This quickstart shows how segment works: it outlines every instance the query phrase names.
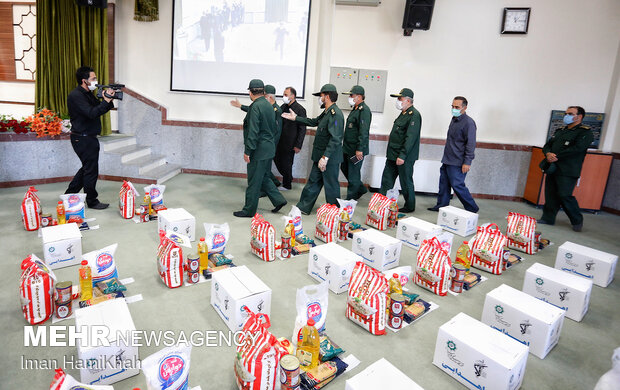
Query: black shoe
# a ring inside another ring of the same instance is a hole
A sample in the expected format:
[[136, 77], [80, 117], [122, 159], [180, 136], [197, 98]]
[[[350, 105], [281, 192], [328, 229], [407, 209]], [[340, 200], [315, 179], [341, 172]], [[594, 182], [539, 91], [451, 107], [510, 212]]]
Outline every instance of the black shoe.
[[399, 209], [399, 212], [404, 213], [410, 213], [415, 211], [415, 209], [405, 208], [401, 208], [403, 209]]
[[438, 212], [439, 211], [439, 207], [435, 206], [433, 207], [427, 208], [427, 210], [435, 212]]
[[283, 207], [288, 203], [286, 202], [283, 203], [277, 206], [273, 209], [270, 211], [273, 213], [278, 213], [282, 208]]
[[87, 206], [91, 209], [101, 210], [105, 209], [109, 207], [109, 204], [100, 202], [97, 203], [93, 205], [89, 206]]
[[542, 219], [538, 219], [537, 222], [537, 224], [548, 225], [554, 225], [554, 224]]
[[583, 227], [583, 223], [579, 223], [581, 224], [572, 225], [572, 230], [576, 232], [581, 232]]
[[252, 217], [251, 215], [247, 214], [244, 211], [240, 210], [242, 211], [237, 211], [233, 212], [233, 214], [235, 217], [246, 218]]

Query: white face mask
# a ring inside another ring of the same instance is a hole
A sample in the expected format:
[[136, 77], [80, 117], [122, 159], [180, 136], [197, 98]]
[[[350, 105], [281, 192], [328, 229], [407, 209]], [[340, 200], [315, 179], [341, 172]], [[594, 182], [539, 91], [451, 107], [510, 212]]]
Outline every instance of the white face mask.
[[288, 95], [287, 97], [286, 95], [282, 97], [282, 100], [284, 104], [289, 104], [290, 102], [290, 98], [289, 100]]
[[95, 90], [97, 88], [96, 85], [98, 83], [97, 80], [92, 81], [88, 86], [88, 89], [91, 91]]
[[319, 96], [318, 98], [319, 106], [322, 107], [324, 106], [324, 102], [322, 98], [322, 97]]
[[354, 105], [355, 107], [355, 99], [353, 97], [349, 97], [348, 100], [349, 105], [353, 107]]
[[400, 100], [396, 100], [395, 103], [395, 107], [400, 111], [404, 110], [403, 109], [403, 102]]

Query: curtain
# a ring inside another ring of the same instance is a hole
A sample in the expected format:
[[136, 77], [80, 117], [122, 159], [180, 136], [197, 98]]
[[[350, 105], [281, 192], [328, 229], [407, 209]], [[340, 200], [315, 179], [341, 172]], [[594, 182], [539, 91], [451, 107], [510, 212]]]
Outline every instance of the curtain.
[[[63, 115], [68, 115], [67, 102], [67, 97], [70, 91], [76, 87], [75, 71], [81, 66], [89, 66], [93, 68], [100, 84], [108, 84], [108, 60], [107, 9], [80, 6], [76, 5], [74, 0], [36, 0], [36, 11], [36, 60], [35, 105], [36, 109], [47, 108]], [[108, 113], [101, 117], [102, 125], [102, 135], [107, 135], [111, 133], [110, 117]]]
[[139, 21], [143, 21], [148, 22], [155, 21], [159, 20], [159, 13], [158, 0], [135, 0], [134, 13], [134, 20]]

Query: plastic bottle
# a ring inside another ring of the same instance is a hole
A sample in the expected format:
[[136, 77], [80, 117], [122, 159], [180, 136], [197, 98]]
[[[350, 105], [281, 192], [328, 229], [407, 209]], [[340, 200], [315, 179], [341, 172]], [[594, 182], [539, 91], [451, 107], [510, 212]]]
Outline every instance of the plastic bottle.
[[291, 247], [296, 247], [295, 232], [294, 224], [292, 220], [289, 220], [285, 227], [284, 232], [289, 234], [291, 237]]
[[92, 298], [92, 272], [87, 260], [82, 260], [81, 265], [79, 269], [79, 276], [81, 292], [81, 301], [87, 300]]
[[470, 249], [467, 241], [464, 241], [462, 245], [457, 250], [455, 262], [464, 266], [466, 270], [466, 274], [470, 272], [471, 263], [470, 254]]
[[65, 224], [66, 222], [66, 217], [64, 205], [62, 201], [59, 201], [57, 206], [56, 208], [57, 214], [58, 224]]
[[389, 284], [390, 294], [393, 293], [403, 294], [402, 285], [399, 276], [396, 272], [391, 276], [393, 277], [389, 279]]
[[297, 348], [296, 355], [300, 362], [300, 367], [305, 371], [317, 367], [319, 363], [320, 343], [320, 337], [318, 331], [314, 325], [315, 325], [314, 319], [308, 319], [307, 324], [302, 329], [302, 338]]
[[150, 216], [152, 213], [152, 206], [151, 197], [149, 193], [150, 192], [145, 192], [144, 201], [148, 206], [148, 215]]
[[199, 242], [197, 248], [198, 246], [198, 254], [200, 258], [200, 271], [201, 271], [208, 268], [209, 264], [208, 255], [208, 246], [206, 242], [204, 237], [202, 237]]

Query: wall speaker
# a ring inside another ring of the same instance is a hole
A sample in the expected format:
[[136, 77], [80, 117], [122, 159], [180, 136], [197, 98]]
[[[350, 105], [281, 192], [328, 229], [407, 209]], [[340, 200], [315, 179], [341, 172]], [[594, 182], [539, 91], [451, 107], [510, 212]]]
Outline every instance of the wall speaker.
[[76, 4], [80, 6], [86, 6], [100, 8], [107, 8], [107, 0], [75, 0]]
[[435, 0], [406, 0], [403, 22], [402, 27], [404, 30], [404, 35], [409, 36], [413, 30], [429, 30], [430, 27]]

